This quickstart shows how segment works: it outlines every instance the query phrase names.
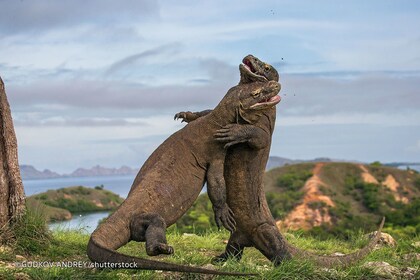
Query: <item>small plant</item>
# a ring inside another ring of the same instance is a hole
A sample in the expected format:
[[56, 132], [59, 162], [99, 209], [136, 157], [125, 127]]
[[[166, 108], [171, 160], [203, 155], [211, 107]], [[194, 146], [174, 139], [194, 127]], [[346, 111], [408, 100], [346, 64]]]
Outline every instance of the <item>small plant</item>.
[[272, 214], [275, 219], [280, 219], [284, 218], [287, 214], [289, 212], [296, 206], [300, 204], [302, 199], [304, 195], [304, 192], [298, 191], [289, 191], [291, 190], [280, 193], [272, 192], [266, 192], [266, 197], [269, 208]]
[[377, 161], [375, 161], [370, 164], [370, 165], [374, 167], [379, 167], [383, 166], [381, 162]]
[[297, 191], [302, 188], [307, 180], [313, 175], [312, 172], [304, 171], [294, 171], [280, 176], [277, 180], [277, 186], [281, 188], [283, 188], [294, 191]]
[[414, 181], [414, 185], [419, 191], [420, 189], [420, 176], [418, 175]]
[[91, 192], [92, 191], [88, 188], [81, 186], [77, 186], [79, 187], [73, 188], [70, 189], [70, 194], [76, 194], [85, 195], [89, 195]]
[[312, 201], [307, 204], [309, 208], [314, 210], [319, 209], [321, 209], [327, 207], [329, 206], [323, 201]]
[[11, 247], [17, 252], [25, 254], [37, 254], [45, 251], [49, 246], [52, 239], [51, 233], [48, 228], [44, 215], [41, 211], [33, 210], [26, 210], [23, 216], [10, 228], [6, 230], [0, 230], [0, 243], [5, 244]]

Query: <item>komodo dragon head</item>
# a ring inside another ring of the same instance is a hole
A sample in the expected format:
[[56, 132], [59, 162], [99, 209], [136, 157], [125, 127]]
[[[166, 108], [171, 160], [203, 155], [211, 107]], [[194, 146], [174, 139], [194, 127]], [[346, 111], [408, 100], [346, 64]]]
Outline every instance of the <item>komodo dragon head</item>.
[[241, 78], [239, 84], [244, 84], [259, 81], [259, 82], [274, 81], [279, 82], [279, 75], [276, 69], [272, 66], [260, 60], [252, 55], [248, 55], [243, 58], [242, 62], [239, 66], [240, 74]]
[[256, 82], [244, 84], [240, 84], [230, 89], [225, 96], [214, 110], [212, 115], [222, 116], [238, 123], [243, 123], [243, 122], [251, 124], [255, 123], [264, 113], [264, 111], [273, 107], [282, 100], [278, 94], [280, 90], [280, 83], [273, 81], [267, 81], [265, 82]]

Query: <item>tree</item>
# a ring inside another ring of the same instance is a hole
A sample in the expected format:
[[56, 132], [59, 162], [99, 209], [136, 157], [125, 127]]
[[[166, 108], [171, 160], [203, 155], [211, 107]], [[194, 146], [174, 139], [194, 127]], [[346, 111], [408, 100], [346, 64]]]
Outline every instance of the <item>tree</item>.
[[17, 142], [10, 109], [6, 94], [4, 84], [0, 76], [0, 231], [7, 230], [12, 225], [17, 222], [24, 212], [25, 210], [25, 196], [18, 163]]

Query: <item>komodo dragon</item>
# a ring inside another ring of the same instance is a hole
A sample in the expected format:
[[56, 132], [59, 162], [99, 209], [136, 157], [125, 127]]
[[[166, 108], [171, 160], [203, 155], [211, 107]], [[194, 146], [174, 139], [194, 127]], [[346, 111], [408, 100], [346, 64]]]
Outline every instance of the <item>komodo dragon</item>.
[[240, 120], [244, 122], [254, 122], [262, 115], [264, 111], [276, 105], [280, 100], [278, 94], [281, 85], [274, 81], [240, 85], [231, 88], [213, 112], [186, 126], [172, 135], [159, 146], [146, 161], [136, 177], [127, 198], [113, 214], [93, 232], [89, 241], [87, 251], [88, 257], [93, 261], [103, 263], [136, 263], [139, 269], [178, 271], [194, 273], [205, 273], [229, 275], [244, 275], [242, 274], [216, 271], [131, 257], [115, 251], [131, 240], [138, 241], [146, 241], [146, 253], [152, 256], [160, 254], [173, 254], [173, 248], [167, 244], [165, 233], [166, 227], [173, 224], [190, 208], [200, 192], [206, 179], [208, 184], [208, 191], [215, 211], [216, 221], [223, 224], [229, 230], [233, 231], [235, 226], [231, 211], [227, 205], [223, 174], [225, 151], [222, 144], [214, 140], [213, 135], [217, 129]]
[[[216, 140], [226, 143], [226, 148], [230, 147], [226, 155], [224, 176], [226, 181], [227, 195], [227, 203], [235, 214], [236, 230], [231, 235], [224, 253], [214, 259], [214, 263], [226, 261], [229, 256], [240, 260], [245, 247], [255, 247], [277, 266], [284, 259], [299, 256], [311, 259], [317, 264], [328, 267], [351, 264], [368, 254], [379, 239], [384, 220], [382, 222], [377, 233], [367, 246], [351, 254], [331, 257], [327, 256], [319, 256], [309, 252], [298, 249], [287, 242], [279, 231], [268, 207], [266, 200], [263, 183], [263, 179], [271, 145], [271, 139], [275, 124], [276, 111], [275, 106], [265, 112], [258, 122], [253, 125], [241, 124], [229, 124], [215, 134]], [[254, 81], [268, 80], [279, 81], [279, 76], [275, 68], [250, 55], [243, 59], [243, 63], [240, 67], [241, 78], [239, 84], [250, 83]], [[200, 112], [180, 112], [174, 116], [187, 122], [193, 123], [212, 111], [208, 110]]]

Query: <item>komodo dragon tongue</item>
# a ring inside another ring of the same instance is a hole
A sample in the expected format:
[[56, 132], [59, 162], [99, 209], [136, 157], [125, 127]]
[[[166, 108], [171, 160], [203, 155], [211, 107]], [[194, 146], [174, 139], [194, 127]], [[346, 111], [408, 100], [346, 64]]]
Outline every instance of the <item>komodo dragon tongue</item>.
[[320, 256], [310, 252], [299, 249], [290, 244], [286, 242], [287, 249], [290, 254], [294, 257], [303, 258], [313, 260], [317, 264], [321, 266], [328, 267], [332, 267], [339, 266], [344, 267], [354, 263], [360, 260], [368, 254], [374, 247], [377, 243], [381, 235], [381, 231], [383, 227], [385, 220], [384, 216], [374, 238], [363, 248], [353, 253], [348, 254], [340, 256]]
[[[134, 257], [130, 256], [102, 247], [93, 240], [92, 239], [89, 241], [88, 248], [89, 256], [93, 258], [97, 263], [101, 263], [114, 264], [114, 268], [128, 268], [132, 269], [155, 270], [171, 271], [180, 272], [190, 273], [211, 274], [217, 275], [236, 276], [255, 276], [258, 274], [248, 273], [244, 273], [226, 272], [195, 267], [151, 260]], [[136, 264], [129, 267], [122, 266], [118, 267], [123, 264]]]

